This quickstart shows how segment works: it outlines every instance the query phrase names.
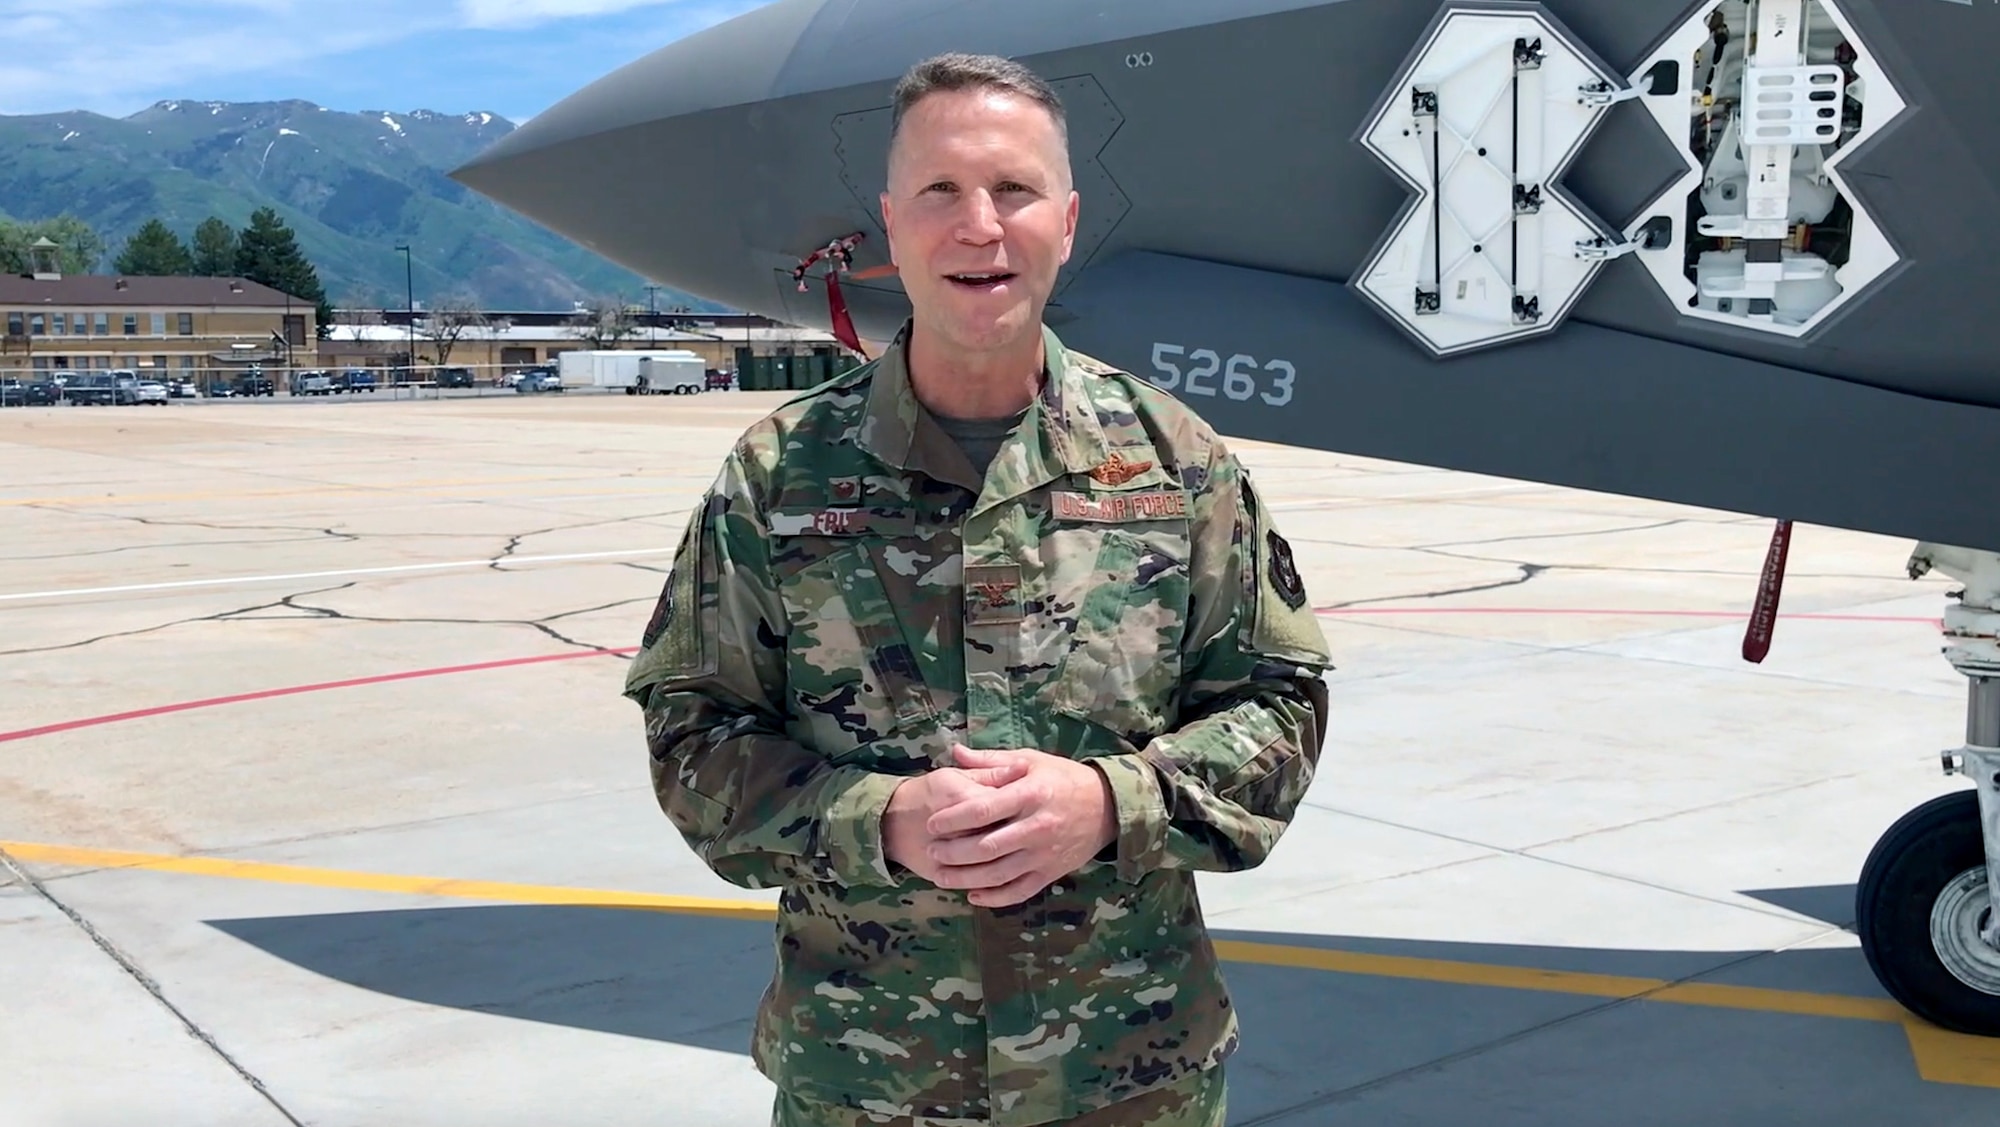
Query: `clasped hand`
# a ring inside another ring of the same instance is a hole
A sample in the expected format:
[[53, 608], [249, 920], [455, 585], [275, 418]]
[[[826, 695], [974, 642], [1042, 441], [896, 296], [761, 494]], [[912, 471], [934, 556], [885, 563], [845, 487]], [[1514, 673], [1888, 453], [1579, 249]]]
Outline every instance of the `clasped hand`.
[[1083, 865], [1115, 838], [1117, 820], [1108, 785], [1097, 771], [1082, 762], [1029, 749], [976, 749], [954, 746], [956, 767], [939, 768], [901, 783], [894, 792], [884, 817], [884, 845], [888, 858], [941, 888], [964, 890], [974, 906], [996, 908], [1019, 904]]

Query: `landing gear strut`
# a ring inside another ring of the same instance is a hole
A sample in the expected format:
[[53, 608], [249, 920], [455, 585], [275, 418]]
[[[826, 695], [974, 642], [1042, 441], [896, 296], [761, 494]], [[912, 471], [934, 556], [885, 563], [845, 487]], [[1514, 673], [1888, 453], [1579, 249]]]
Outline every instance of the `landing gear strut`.
[[1870, 966], [1886, 990], [1910, 1011], [1944, 1029], [2000, 1037], [2000, 555], [1924, 543], [1910, 558], [1912, 579], [1936, 569], [1966, 584], [1945, 616], [1946, 656], [1969, 681], [1966, 746], [1943, 753], [1944, 772], [1968, 775], [1975, 788], [1934, 799], [1903, 817], [1880, 839], [1865, 864], [1857, 888], [1857, 930]]

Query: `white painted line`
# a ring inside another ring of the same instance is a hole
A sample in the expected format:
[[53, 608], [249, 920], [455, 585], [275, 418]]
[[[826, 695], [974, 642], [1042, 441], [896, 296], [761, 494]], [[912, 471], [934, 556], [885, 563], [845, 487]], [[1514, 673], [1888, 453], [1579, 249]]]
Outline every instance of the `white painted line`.
[[648, 549], [538, 556], [514, 556], [464, 561], [256, 576], [247, 576], [103, 587], [0, 594], [0, 601], [53, 598], [274, 582], [365, 575], [374, 575], [522, 563], [553, 562], [673, 554], [674, 548]]
[[1551, 487], [1522, 484], [1471, 488], [1467, 489], [1371, 496], [1357, 494], [1311, 501], [1278, 502], [1264, 506], [1273, 511], [1280, 511], [1379, 505], [1387, 503], [1418, 502], [1447, 498], [1506, 495], [1548, 491]]

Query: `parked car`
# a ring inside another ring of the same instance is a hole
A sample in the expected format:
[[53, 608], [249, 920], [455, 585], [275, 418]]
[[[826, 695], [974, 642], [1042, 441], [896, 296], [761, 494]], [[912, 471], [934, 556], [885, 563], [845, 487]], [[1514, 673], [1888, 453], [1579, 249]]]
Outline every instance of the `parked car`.
[[271, 378], [258, 374], [238, 376], [235, 384], [239, 395], [246, 396], [259, 396], [274, 397], [276, 393], [276, 384]]
[[215, 380], [208, 385], [207, 394], [209, 398], [232, 398], [237, 397], [237, 391], [235, 387], [227, 382], [220, 380]]
[[64, 397], [70, 403], [83, 406], [106, 405], [130, 405], [138, 402], [138, 382], [135, 374], [128, 369], [77, 374], [64, 389]]
[[514, 385], [517, 393], [528, 394], [546, 392], [562, 392], [564, 388], [560, 375], [553, 371], [540, 371], [530, 370], [521, 374], [522, 378]]
[[167, 385], [168, 394], [170, 398], [199, 398], [198, 392], [194, 381], [188, 378], [183, 377], [170, 380]]
[[168, 391], [163, 383], [152, 380], [141, 380], [136, 385], [136, 402], [142, 404], [165, 406], [168, 398]]
[[335, 377], [333, 382], [336, 391], [343, 390], [356, 393], [365, 392], [373, 393], [377, 388], [377, 382], [373, 373], [364, 369], [350, 368]]
[[51, 379], [32, 379], [24, 385], [25, 406], [51, 406], [63, 403], [63, 388]]
[[292, 378], [291, 395], [315, 395], [324, 396], [332, 393], [334, 389], [331, 377], [325, 371], [311, 370], [296, 373]]
[[26, 406], [26, 387], [20, 380], [11, 378], [0, 378], [0, 407]]
[[471, 369], [466, 367], [454, 366], [437, 369], [436, 386], [440, 388], [470, 388], [475, 386], [475, 378]]

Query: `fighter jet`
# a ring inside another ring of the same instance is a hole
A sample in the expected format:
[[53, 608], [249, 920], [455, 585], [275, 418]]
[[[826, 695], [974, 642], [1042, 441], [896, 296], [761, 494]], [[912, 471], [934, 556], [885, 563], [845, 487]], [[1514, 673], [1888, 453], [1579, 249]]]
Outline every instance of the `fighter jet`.
[[947, 50], [1009, 55], [1051, 79], [1064, 102], [1082, 213], [1075, 246], [1046, 314], [1066, 343], [1148, 378], [1193, 405], [1226, 434], [1766, 516], [1776, 523], [1744, 657], [1762, 659], [1793, 520], [1912, 538], [1911, 576], [1935, 569], [1965, 583], [1944, 609], [1946, 656], [1969, 679], [1967, 741], [1942, 760], [1975, 784], [1913, 810], [1878, 841], [1857, 883], [1858, 932], [1876, 976], [1911, 1011], [1952, 1030], [2000, 1036], [2000, 503], [2000, 355], [1991, 343], [2000, 278], [2000, 121], [1988, 102], [2000, 53], [2000, 3], [1995, 0], [1107, 0], [778, 0], [598, 78], [452, 174], [469, 187], [656, 281], [785, 321], [831, 328], [852, 343], [890, 338], [908, 313], [878, 214], [895, 81], [915, 60]]

